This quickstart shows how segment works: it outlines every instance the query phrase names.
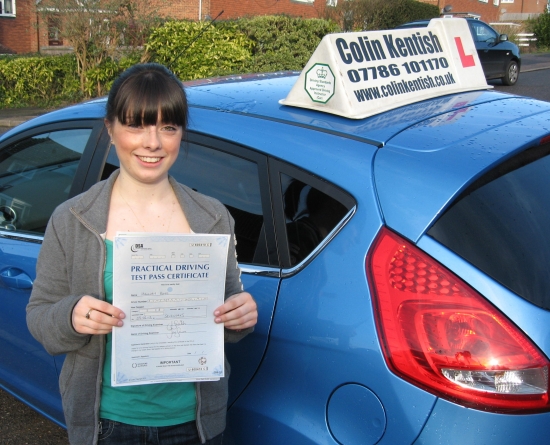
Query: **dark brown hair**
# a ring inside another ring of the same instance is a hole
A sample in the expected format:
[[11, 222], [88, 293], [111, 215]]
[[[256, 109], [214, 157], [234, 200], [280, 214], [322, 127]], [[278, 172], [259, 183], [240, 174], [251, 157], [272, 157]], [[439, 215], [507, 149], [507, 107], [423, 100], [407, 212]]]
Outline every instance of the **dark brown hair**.
[[182, 84], [172, 72], [162, 65], [154, 63], [134, 65], [123, 72], [115, 81], [109, 93], [106, 109], [106, 120], [112, 124], [117, 118], [120, 123], [127, 125], [131, 124], [140, 126], [145, 125], [156, 125], [160, 113], [163, 123], [180, 126], [185, 130], [187, 125], [188, 113], [187, 98]]

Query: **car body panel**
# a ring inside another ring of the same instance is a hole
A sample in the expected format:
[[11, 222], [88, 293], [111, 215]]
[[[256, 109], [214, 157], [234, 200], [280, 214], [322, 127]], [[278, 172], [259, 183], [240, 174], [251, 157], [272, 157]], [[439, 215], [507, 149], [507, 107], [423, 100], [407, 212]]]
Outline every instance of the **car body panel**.
[[490, 443], [500, 443], [515, 444], [524, 443], [541, 444], [547, 442], [547, 434], [541, 426], [550, 421], [550, 413], [542, 414], [507, 416], [491, 413], [470, 410], [439, 398], [435, 405], [433, 412], [422, 433], [414, 443], [414, 445], [461, 445], [465, 444], [472, 445], [484, 445]]
[[[379, 193], [380, 203], [386, 224], [412, 241], [416, 241], [459, 192], [493, 165], [529, 146], [537, 145], [539, 140], [548, 133], [550, 126], [550, 104], [528, 99], [517, 98], [510, 101], [503, 101], [497, 105], [491, 103], [470, 107], [458, 115], [449, 114], [427, 119], [393, 138], [378, 154], [375, 161], [376, 186]], [[514, 137], [514, 146], [509, 143], [512, 133]], [[449, 123], [450, 116], [458, 118]]]
[[[253, 377], [264, 356], [268, 341], [276, 299], [279, 287], [280, 279], [275, 277], [266, 277], [251, 273], [247, 273], [247, 269], [243, 266], [242, 282], [245, 289], [253, 295], [258, 307], [258, 321], [253, 331], [237, 344], [227, 343], [225, 349], [231, 368], [231, 383], [228, 404], [231, 405], [244, 390]], [[241, 350], [246, 350], [247, 354], [241, 354]]]
[[[328, 132], [332, 132], [359, 139], [377, 146], [381, 146], [398, 133], [415, 124], [443, 113], [454, 111], [482, 103], [508, 99], [512, 96], [492, 91], [476, 91], [445, 96], [415, 103], [365, 119], [357, 120], [348, 119], [335, 115], [282, 105], [277, 102], [285, 97], [298, 78], [296, 75], [288, 74], [272, 79], [254, 79], [238, 87], [238, 100], [235, 99], [234, 82], [227, 82], [221, 79], [214, 83], [195, 87], [188, 90], [188, 100], [192, 107], [197, 104], [215, 110], [248, 116], [257, 116], [258, 119], [283, 121], [298, 126], [305, 126]], [[269, 95], [264, 98], [258, 94], [258, 90], [263, 91], [269, 89]], [[191, 125], [201, 125], [192, 119]]]
[[103, 119], [105, 112], [105, 107], [106, 99], [100, 99], [75, 105], [57, 110], [48, 113], [29, 120], [11, 129], [0, 136], [0, 142], [13, 136], [35, 128], [41, 125], [47, 125], [58, 122], [94, 119]]
[[[14, 395], [24, 400], [42, 413], [50, 416], [58, 423], [63, 422], [59, 393], [58, 378], [53, 359], [31, 335], [27, 329], [22, 329], [26, 324], [26, 308], [33, 282], [36, 276], [36, 260], [41, 245], [20, 240], [0, 238], [0, 293], [2, 301], [2, 311], [0, 311], [0, 355], [2, 359], [0, 363], [0, 385]], [[3, 277], [9, 273], [23, 279], [18, 282], [10, 281]], [[52, 413], [61, 413], [61, 417]]]
[[[367, 247], [373, 240], [369, 237], [377, 230], [358, 230], [359, 227], [372, 227], [376, 221], [375, 205], [371, 202], [371, 206], [358, 204], [357, 212], [352, 219], [332, 241], [329, 249], [325, 249], [301, 272], [282, 281], [267, 355], [253, 381], [229, 412], [228, 429], [238, 443], [277, 444], [281, 443], [334, 444], [339, 443], [328, 428], [312, 428], [311, 425], [324, 425], [334, 420], [326, 416], [330, 396], [344, 383], [353, 383], [366, 387], [380, 399], [387, 420], [380, 444], [411, 443], [420, 432], [431, 411], [435, 397], [388, 373], [380, 352], [365, 275], [364, 262]], [[378, 413], [366, 412], [362, 414], [365, 424], [380, 422]], [[281, 432], [276, 435], [266, 434], [266, 430]], [[262, 425], [261, 430], [252, 428], [254, 424]], [[399, 399], [398, 405], [387, 401]], [[351, 431], [356, 425], [346, 425]]]

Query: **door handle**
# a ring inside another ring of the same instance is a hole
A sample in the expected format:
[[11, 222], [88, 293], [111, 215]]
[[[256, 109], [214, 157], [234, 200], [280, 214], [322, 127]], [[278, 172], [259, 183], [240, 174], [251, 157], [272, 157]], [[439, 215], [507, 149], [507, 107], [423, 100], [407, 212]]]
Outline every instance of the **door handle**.
[[33, 284], [32, 280], [26, 273], [21, 270], [17, 268], [8, 268], [0, 272], [0, 278], [4, 284], [8, 287], [13, 288], [24, 289], [28, 289], [32, 288]]

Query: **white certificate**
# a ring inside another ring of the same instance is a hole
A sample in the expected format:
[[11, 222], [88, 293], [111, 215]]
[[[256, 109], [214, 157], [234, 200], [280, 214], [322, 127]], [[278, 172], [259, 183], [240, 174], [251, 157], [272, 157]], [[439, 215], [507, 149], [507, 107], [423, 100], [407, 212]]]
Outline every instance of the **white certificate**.
[[126, 314], [123, 327], [114, 327], [112, 334], [112, 386], [119, 386], [186, 381], [217, 380], [224, 376], [224, 326], [214, 322], [214, 310], [224, 303], [226, 268], [230, 236], [226, 235], [119, 232], [114, 239], [113, 278], [113, 304]]

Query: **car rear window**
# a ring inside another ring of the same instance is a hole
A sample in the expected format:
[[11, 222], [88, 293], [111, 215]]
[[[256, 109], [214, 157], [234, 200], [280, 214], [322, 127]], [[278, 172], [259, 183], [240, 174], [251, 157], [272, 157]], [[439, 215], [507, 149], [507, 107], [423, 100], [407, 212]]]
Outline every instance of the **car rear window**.
[[429, 235], [468, 261], [482, 271], [523, 298], [542, 308], [550, 310], [550, 144], [545, 144], [526, 151], [502, 164], [472, 184], [429, 230]]

